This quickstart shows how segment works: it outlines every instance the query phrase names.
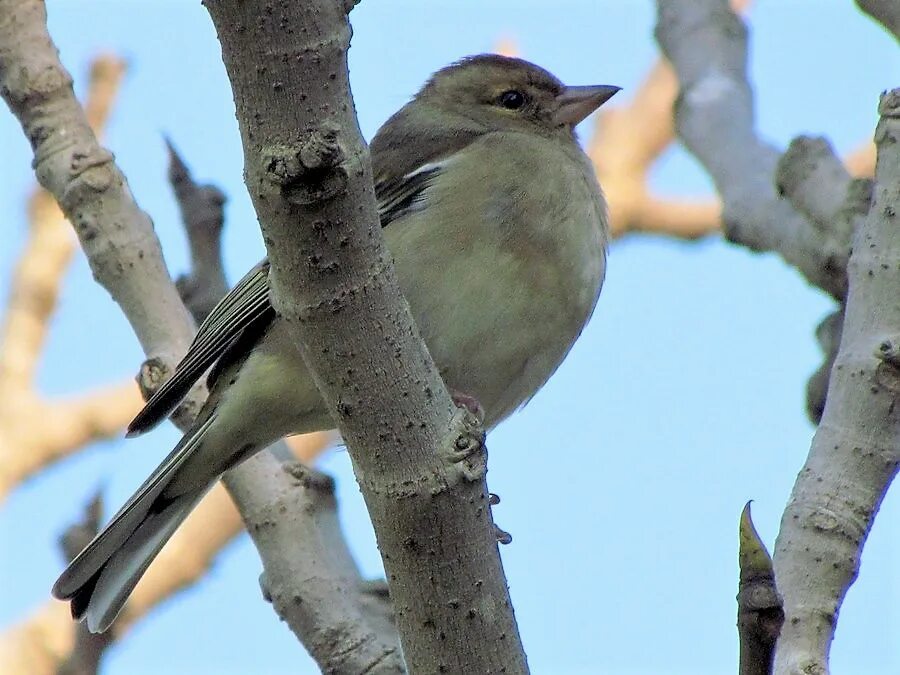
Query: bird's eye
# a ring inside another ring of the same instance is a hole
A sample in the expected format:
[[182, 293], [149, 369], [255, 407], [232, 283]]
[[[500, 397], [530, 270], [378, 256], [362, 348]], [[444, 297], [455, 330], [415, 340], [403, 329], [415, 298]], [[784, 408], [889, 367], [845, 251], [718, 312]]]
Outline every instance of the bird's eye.
[[526, 97], [522, 92], [515, 90], [509, 90], [502, 93], [498, 98], [499, 105], [510, 110], [516, 110], [522, 108], [526, 102]]

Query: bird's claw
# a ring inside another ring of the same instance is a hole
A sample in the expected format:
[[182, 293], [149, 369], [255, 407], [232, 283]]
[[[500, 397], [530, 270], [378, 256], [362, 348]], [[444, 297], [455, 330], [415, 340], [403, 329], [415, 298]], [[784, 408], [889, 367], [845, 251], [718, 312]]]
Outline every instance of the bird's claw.
[[453, 390], [451, 390], [452, 400], [457, 407], [467, 410], [475, 416], [478, 420], [479, 424], [483, 424], [485, 419], [485, 410], [477, 399], [473, 396]]

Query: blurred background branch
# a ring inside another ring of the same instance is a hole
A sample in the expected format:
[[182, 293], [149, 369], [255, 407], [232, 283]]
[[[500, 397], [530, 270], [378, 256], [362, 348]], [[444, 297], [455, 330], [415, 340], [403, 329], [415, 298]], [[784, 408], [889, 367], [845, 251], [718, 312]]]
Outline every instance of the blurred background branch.
[[[53, 197], [42, 188], [36, 187], [28, 201], [28, 238], [14, 270], [0, 331], [0, 500], [22, 482], [42, 469], [96, 441], [114, 436], [121, 431], [141, 405], [141, 397], [134, 382], [123, 382], [63, 399], [48, 400], [36, 390], [36, 374], [65, 275], [77, 246], [77, 240]], [[97, 57], [91, 66], [85, 111], [92, 128], [98, 136], [102, 135], [126, 67], [123, 59], [108, 54]]]

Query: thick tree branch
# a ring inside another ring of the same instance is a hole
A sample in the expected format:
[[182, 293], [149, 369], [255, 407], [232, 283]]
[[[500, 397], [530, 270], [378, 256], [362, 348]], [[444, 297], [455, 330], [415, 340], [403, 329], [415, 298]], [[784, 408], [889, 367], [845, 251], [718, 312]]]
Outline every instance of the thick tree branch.
[[324, 673], [404, 673], [405, 669], [395, 631], [391, 628], [386, 635], [378, 632], [362, 602], [362, 580], [345, 546], [333, 546], [341, 531], [327, 532], [328, 527], [337, 525], [336, 519], [322, 521], [319, 516], [323, 509], [336, 508], [333, 496], [333, 484], [327, 477], [315, 473], [299, 464], [280, 461], [273, 453], [263, 452], [248, 461], [259, 484], [246, 480], [237, 485], [226, 479], [235, 500], [247, 505], [243, 510], [250, 525], [249, 531], [263, 559], [265, 571], [262, 580], [265, 597], [272, 602], [278, 615], [290, 626]]
[[723, 200], [723, 221], [726, 238], [754, 250], [777, 252], [809, 281], [837, 298], [843, 298], [846, 288], [845, 259], [834, 259], [834, 252], [824, 247], [822, 232], [775, 193], [774, 178], [779, 151], [761, 140], [755, 133], [752, 94], [746, 71], [746, 27], [725, 0], [658, 0], [657, 40], [677, 72], [682, 87], [675, 107], [676, 128], [681, 139], [711, 175]]
[[862, 11], [869, 15], [893, 35], [896, 39], [900, 40], [900, 5], [894, 0], [856, 0], [856, 3]]
[[[125, 185], [125, 179], [107, 154], [97, 144], [72, 93], [70, 76], [62, 67], [46, 30], [43, 2], [0, 0], [0, 83], [3, 94], [33, 144], [40, 181], [52, 191], [76, 227], [97, 278], [119, 302], [150, 358], [142, 369], [141, 384], [152, 385], [166, 377], [173, 360], [182, 353], [194, 327], [166, 273], [158, 244], [147, 216], [139, 211]], [[246, 480], [264, 489], [252, 467], [240, 467], [231, 473], [230, 482], [235, 486]], [[183, 406], [177, 420], [181, 426], [189, 424], [195, 406]], [[65, 654], [72, 637], [60, 636]], [[256, 493], [254, 499], [264, 500], [267, 495]]]
[[878, 151], [873, 202], [864, 221], [855, 234], [848, 272], [849, 288], [841, 342], [830, 381], [824, 413], [807, 460], [796, 481], [776, 542], [775, 563], [779, 588], [784, 597], [786, 617], [776, 656], [776, 672], [783, 675], [827, 671], [829, 651], [842, 599], [858, 573], [861, 551], [877, 510], [900, 465], [900, 411], [897, 406], [900, 389], [900, 369], [891, 356], [900, 334], [900, 279], [896, 272], [900, 265], [900, 133], [900, 88], [882, 95], [879, 110], [881, 117], [875, 136]]
[[[216, 557], [244, 528], [240, 515], [223, 485], [217, 485], [203, 500], [170, 540], [142, 578], [115, 624], [112, 633], [116, 641], [121, 640], [132, 626], [145, 618], [160, 604], [167, 601], [204, 578]], [[51, 600], [0, 634], [0, 661], [4, 668], [4, 675], [52, 675], [67, 658], [75, 647], [75, 635], [79, 625], [72, 621], [67, 603]], [[288, 440], [295, 459], [305, 463], [311, 463], [333, 440], [330, 434], [321, 433], [295, 437]], [[379, 616], [373, 610], [370, 620], [374, 625]], [[363, 603], [368, 596], [363, 588], [359, 597]], [[338, 533], [336, 540], [341, 542], [337, 522], [332, 526]], [[337, 545], [330, 544], [333, 550], [339, 550]]]
[[[302, 469], [285, 444], [279, 442], [224, 478], [232, 497], [241, 511], [264, 564], [265, 595], [324, 672], [402, 672], [404, 668], [395, 628], [368, 616], [362, 601], [362, 580], [345, 543], [337, 519], [319, 521], [326, 502], [336, 510], [332, 482], [323, 476], [318, 482], [307, 479], [312, 474]], [[216, 187], [196, 185], [187, 166], [168, 142], [170, 156], [169, 177], [180, 206], [193, 262], [190, 274], [179, 279], [179, 290], [199, 324], [226, 291], [221, 252], [224, 195]], [[317, 434], [323, 441], [333, 434]], [[375, 624], [384, 632], [375, 631]]]
[[375, 529], [387, 573], [405, 657], [412, 672], [525, 672], [526, 666], [497, 549], [484, 478], [486, 457], [480, 447], [480, 429], [467, 426], [467, 415], [455, 409], [400, 294], [391, 262], [381, 239], [368, 156], [357, 126], [349, 93], [346, 53], [350, 35], [346, 12], [352, 3], [317, 2], [277, 4], [231, 0], [206, 0], [223, 48], [223, 56], [233, 90], [244, 145], [246, 181], [261, 223], [272, 266], [273, 296], [344, 435]]

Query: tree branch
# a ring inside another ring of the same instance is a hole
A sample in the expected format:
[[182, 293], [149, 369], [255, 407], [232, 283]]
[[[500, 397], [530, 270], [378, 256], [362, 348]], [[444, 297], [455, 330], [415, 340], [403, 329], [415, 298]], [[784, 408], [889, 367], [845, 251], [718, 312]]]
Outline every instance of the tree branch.
[[900, 40], [900, 5], [894, 0], [855, 0], [858, 7], [880, 24], [897, 39]]
[[[186, 348], [193, 332], [193, 324], [170, 281], [150, 217], [138, 207], [110, 153], [99, 145], [72, 91], [72, 79], [61, 63], [46, 29], [45, 5], [37, 0], [0, 0], [0, 15], [5, 19], [0, 26], [0, 92], [21, 125], [34, 150], [34, 168], [40, 184], [53, 195], [76, 231], [97, 281], [109, 292], [130, 321], [145, 352], [150, 355], [158, 376], [169, 372]], [[154, 292], [153, 302], [144, 300], [150, 288]]]
[[[96, 440], [110, 437], [122, 429], [140, 405], [140, 396], [133, 382], [125, 382], [64, 400], [46, 401], [37, 390], [34, 376], [42, 353], [49, 324], [57, 305], [61, 285], [76, 245], [74, 236], [52, 196], [38, 186], [29, 200], [29, 236], [11, 279], [9, 298], [0, 331], [0, 500], [16, 486], [43, 468]], [[95, 133], [101, 134], [125, 69], [124, 61], [110, 55], [101, 55], [92, 62], [85, 106], [88, 121]], [[54, 419], [54, 425], [43, 424], [46, 419]]]
[[326, 532], [328, 526], [337, 526], [337, 518], [324, 520], [319, 517], [324, 509], [336, 510], [332, 480], [296, 464], [279, 461], [273, 453], [265, 452], [247, 460], [258, 482], [246, 480], [237, 485], [225, 478], [237, 503], [244, 505], [244, 514], [250, 524], [249, 531], [263, 559], [265, 571], [261, 581], [266, 599], [270, 600], [279, 616], [290, 626], [324, 673], [404, 673], [405, 669], [395, 630], [379, 634], [362, 603], [362, 580], [345, 546], [334, 546], [335, 539], [343, 539], [340, 530]]
[[227, 199], [220, 189], [212, 185], [198, 185], [192, 178], [188, 168], [175, 149], [170, 140], [165, 138], [170, 160], [168, 175], [179, 206], [188, 240], [192, 263], [190, 273], [177, 278], [176, 285], [183, 300], [197, 321], [202, 321], [224, 295], [228, 289], [221, 255], [221, 236], [224, 223], [224, 205]]
[[900, 369], [888, 358], [900, 332], [900, 277], [895, 273], [900, 265], [900, 239], [895, 235], [900, 221], [900, 88], [882, 95], [879, 107], [880, 119], [875, 135], [878, 152], [874, 201], [855, 237], [848, 271], [849, 287], [842, 338], [832, 374], [824, 412], [807, 460], [796, 481], [776, 542], [775, 563], [779, 588], [784, 597], [786, 617], [776, 656], [777, 674], [827, 672], [828, 656], [842, 599], [857, 575], [862, 548], [881, 502], [900, 465], [900, 414], [895, 410], [900, 389]]
[[[345, 543], [337, 519], [324, 521], [334, 529], [328, 530], [318, 518], [327, 502], [336, 510], [332, 483], [324, 475], [314, 482], [281, 441], [226, 476], [225, 483], [242, 514], [263, 561], [266, 599], [272, 601], [278, 615], [287, 623], [324, 672], [404, 672], [396, 631], [392, 626], [370, 619], [362, 602], [362, 580]], [[221, 252], [224, 195], [214, 186], [198, 186], [169, 141], [170, 156], [169, 176], [182, 212], [193, 263], [190, 275], [179, 279], [179, 290], [199, 324], [226, 291]], [[333, 434], [317, 434], [323, 440]], [[376, 633], [374, 623], [385, 630]]]
[[484, 478], [486, 458], [480, 446], [481, 429], [470, 427], [467, 415], [455, 409], [400, 294], [391, 262], [381, 239], [368, 156], [357, 126], [349, 93], [346, 53], [350, 35], [346, 12], [352, 3], [317, 2], [272, 4], [231, 0], [207, 0], [206, 5], [216, 26], [233, 90], [244, 147], [246, 181], [259, 217], [272, 265], [273, 302], [285, 320], [345, 438], [375, 529], [390, 585], [404, 655], [412, 672], [526, 672], [526, 666], [497, 549]]
[[823, 244], [823, 233], [774, 192], [774, 175], [780, 151], [760, 140], [755, 133], [752, 94], [746, 74], [746, 27], [725, 0], [658, 0], [657, 41], [677, 71], [681, 89], [675, 108], [676, 128], [681, 139], [711, 175], [722, 198], [724, 231], [727, 239], [757, 251], [775, 251], [788, 263], [798, 269], [809, 282], [840, 299], [845, 293], [845, 259], [835, 260]]
[[[174, 359], [183, 352], [194, 327], [166, 273], [158, 244], [147, 216], [139, 211], [125, 185], [125, 180], [108, 153], [97, 144], [72, 93], [70, 76], [62, 67], [46, 30], [44, 4], [35, 0], [0, 0], [0, 78], [0, 89], [33, 144], [39, 180], [53, 192], [76, 227], [97, 279], [118, 301], [150, 357], [142, 368], [141, 382], [148, 386], [164, 380]], [[230, 482], [235, 485], [258, 478], [251, 467], [240, 467], [231, 473]], [[190, 423], [197, 398], [193, 406], [183, 406], [177, 420], [182, 427]], [[126, 612], [134, 615], [138, 592]], [[61, 636], [64, 650], [71, 637]], [[265, 494], [255, 494], [254, 499], [265, 499]], [[59, 614], [53, 609], [51, 620]]]
[[739, 533], [739, 558], [740, 578], [738, 596], [738, 627], [740, 647], [739, 675], [771, 675], [775, 644], [784, 619], [781, 599], [777, 591], [771, 558], [752, 521], [749, 501], [741, 513]]

